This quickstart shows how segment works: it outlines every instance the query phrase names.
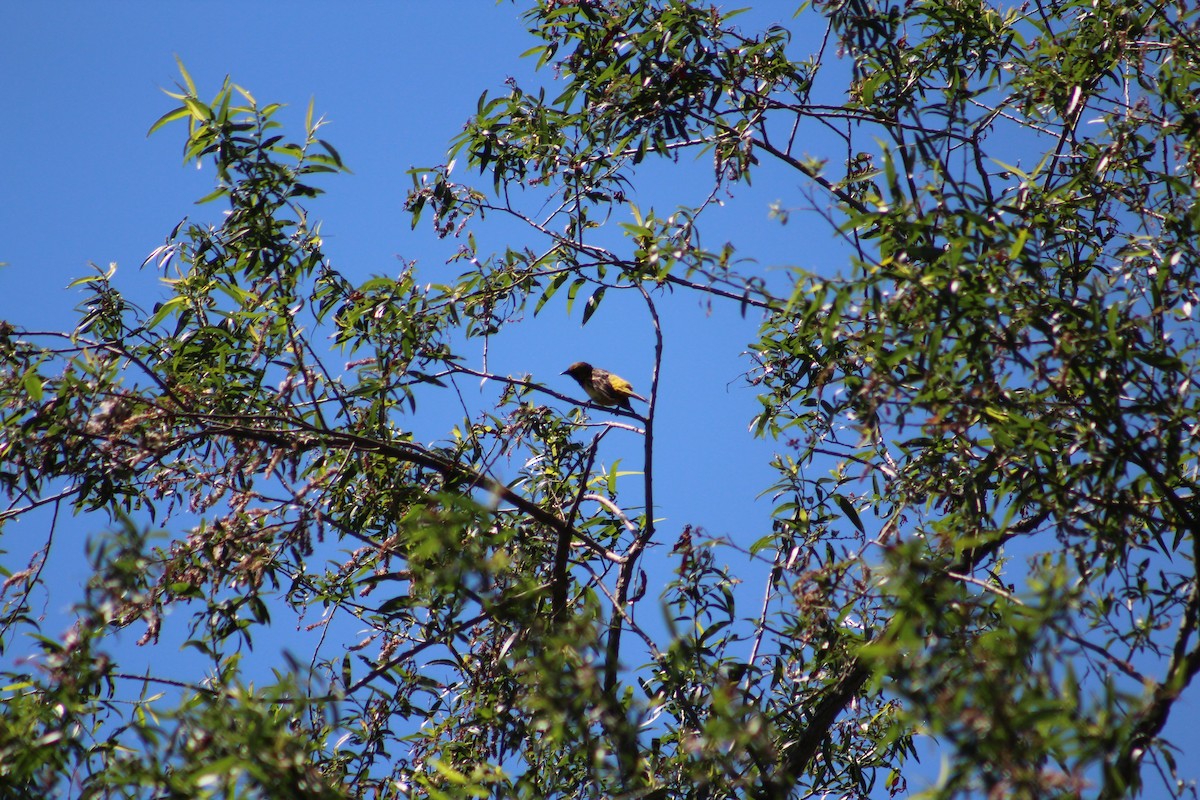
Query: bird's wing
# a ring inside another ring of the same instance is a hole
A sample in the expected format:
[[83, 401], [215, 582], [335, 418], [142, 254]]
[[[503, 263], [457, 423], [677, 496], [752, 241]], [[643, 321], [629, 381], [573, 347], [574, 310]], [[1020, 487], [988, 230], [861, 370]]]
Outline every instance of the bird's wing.
[[641, 400], [643, 402], [648, 402], [645, 398], [633, 391], [632, 385], [629, 381], [614, 375], [609, 374], [609, 379], [611, 386], [619, 393], [628, 397]]

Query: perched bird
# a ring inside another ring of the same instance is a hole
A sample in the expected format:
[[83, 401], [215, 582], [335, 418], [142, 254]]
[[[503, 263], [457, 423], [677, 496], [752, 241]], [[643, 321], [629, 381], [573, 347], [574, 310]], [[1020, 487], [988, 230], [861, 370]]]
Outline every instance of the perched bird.
[[602, 406], [616, 406], [632, 412], [631, 398], [647, 402], [645, 398], [634, 392], [630, 382], [614, 374], [585, 362], [576, 362], [561, 374], [571, 376], [585, 391], [593, 402]]

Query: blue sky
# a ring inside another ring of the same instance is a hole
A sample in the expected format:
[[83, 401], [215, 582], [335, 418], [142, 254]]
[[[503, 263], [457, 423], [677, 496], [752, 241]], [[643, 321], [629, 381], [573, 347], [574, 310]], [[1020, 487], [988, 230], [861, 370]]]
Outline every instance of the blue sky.
[[[401, 3], [12, 3], [0, 33], [0, 108], [0, 262], [0, 317], [30, 328], [72, 328], [79, 294], [64, 287], [96, 265], [118, 264], [117, 284], [148, 306], [163, 295], [154, 272], [138, 266], [183, 216], [216, 220], [220, 208], [192, 204], [212, 188], [212, 171], [181, 165], [183, 127], [171, 126], [147, 139], [146, 130], [174, 102], [159, 90], [177, 82], [176, 55], [186, 66], [204, 97], [214, 94], [226, 74], [261, 101], [289, 104], [283, 120], [297, 136], [310, 98], [329, 123], [322, 134], [337, 147], [353, 173], [323, 181], [327, 194], [312, 204], [334, 266], [352, 280], [399, 271], [398, 259], [416, 260], [429, 281], [456, 275], [458, 266], [442, 266], [457, 244], [435, 238], [425, 223], [414, 232], [402, 207], [409, 183], [408, 168], [438, 164], [484, 90], [503, 92], [507, 76], [532, 83], [533, 61], [518, 56], [533, 45], [513, 4], [445, 0]], [[707, 309], [689, 298], [664, 298], [666, 348], [657, 433], [658, 495], [664, 551], [685, 523], [747, 545], [769, 531], [770, 499], [755, 498], [774, 479], [766, 461], [774, 448], [751, 439], [746, 430], [757, 407], [753, 391], [738, 379], [746, 365], [740, 358], [757, 327], [732, 306]], [[649, 389], [652, 341], [646, 318], [627, 303], [608, 301], [586, 328], [557, 305], [516, 327], [491, 347], [488, 367], [497, 373], [528, 373], [563, 392], [574, 386], [558, 373], [574, 360], [588, 359], [620, 372], [640, 390]], [[714, 248], [727, 236], [765, 268], [788, 263], [829, 273], [845, 268], [846, 255], [816, 216], [796, 218], [786, 227], [767, 222], [768, 206], [776, 198], [793, 207], [808, 205], [794, 175], [761, 174], [752, 190], [730, 199], [705, 232], [705, 243]], [[634, 201], [644, 206], [696, 200], [674, 193], [705, 190], [705, 168], [663, 176], [663, 185], [638, 185]], [[83, 535], [104, 529], [104, 521], [75, 519], [61, 529], [61, 580], [69, 587], [87, 576], [79, 554]], [[637, 469], [640, 441], [621, 432], [606, 439], [607, 461], [622, 457], [624, 469]], [[33, 525], [13, 525], [0, 546], [14, 552], [40, 545], [44, 532]], [[742, 18], [747, 29], [789, 20], [794, 3], [760, 3], [769, 10]], [[812, 149], [836, 159], [839, 151], [816, 139]], [[1195, 710], [1195, 701], [1184, 700], [1174, 722]], [[797, 42], [802, 53], [816, 50], [815, 42]], [[66, 610], [60, 602], [47, 608], [52, 615]]]

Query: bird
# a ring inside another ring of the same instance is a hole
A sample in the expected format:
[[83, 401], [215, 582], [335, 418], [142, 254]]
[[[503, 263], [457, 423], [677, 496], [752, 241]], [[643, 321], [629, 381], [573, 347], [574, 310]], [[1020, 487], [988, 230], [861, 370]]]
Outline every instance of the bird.
[[633, 409], [630, 402], [630, 398], [648, 402], [645, 398], [634, 392], [630, 382], [614, 374], [585, 362], [580, 361], [572, 364], [562, 374], [571, 376], [585, 391], [591, 400], [598, 405], [623, 408], [633, 414]]

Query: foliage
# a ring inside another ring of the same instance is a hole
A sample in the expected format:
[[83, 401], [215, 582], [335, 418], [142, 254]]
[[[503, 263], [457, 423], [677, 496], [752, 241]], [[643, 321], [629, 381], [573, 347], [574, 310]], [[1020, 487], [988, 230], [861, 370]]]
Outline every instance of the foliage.
[[[146, 262], [167, 280], [171, 298], [145, 313], [126, 300], [109, 272], [81, 280], [89, 295], [76, 331], [47, 336], [3, 325], [4, 522], [59, 508], [108, 514], [112, 529], [93, 540], [94, 579], [66, 641], [42, 636], [39, 665], [5, 680], [0, 777], [15, 796], [151, 797], [783, 797], [905, 794], [921, 734], [935, 737], [947, 762], [934, 796], [1129, 796], [1151, 780], [1176, 796], [1189, 790], [1163, 726], [1199, 669], [1197, 428], [1200, 183], [1200, 11], [1190, 4], [1035, 0], [1017, 9], [964, 0], [817, 2], [798, 11], [794, 29], [825, 31], [815, 55], [799, 56], [789, 28], [744, 32], [734, 15], [682, 0], [543, 0], [527, 11], [537, 62], [556, 80], [484, 98], [442, 167], [413, 171], [409, 210], [461, 244], [462, 274], [442, 285], [418, 282], [414, 266], [355, 284], [332, 265], [302, 203], [320, 194], [312, 180], [345, 168], [309, 110], [302, 141], [283, 138], [271, 106], [228, 82], [206, 104], [188, 76], [154, 130], [186, 121], [185, 159], [216, 164], [221, 223], [182, 222]], [[586, 319], [618, 293], [635, 297], [654, 326], [656, 369], [663, 353], [658, 306], [697, 296], [762, 320], [745, 365], [762, 406], [751, 430], [774, 443], [775, 510], [752, 547], [708, 539], [699, 527], [668, 533], [654, 526], [656, 386], [646, 416], [614, 411], [594, 431], [584, 408], [565, 415], [542, 403], [560, 394], [523, 376], [489, 375], [505, 389], [495, 403], [423, 442], [417, 419], [462, 376], [486, 376], [468, 354], [562, 294]], [[846, 243], [846, 265], [771, 277], [702, 242], [700, 230], [763, 171], [790, 174], [803, 196], [774, 207], [775, 225], [817, 219]], [[116, 636], [137, 622], [146, 646], [178, 634], [204, 667], [200, 679], [123, 672]], [[318, 638], [311, 664], [283, 661], [269, 680], [247, 679], [243, 657], [284, 617]], [[0, 647], [39, 629], [30, 595], [43, 584], [41, 553], [26, 569], [6, 569]], [[712, 179], [700, 197], [670, 196], [670, 209], [629, 203], [630, 189], [711, 159]], [[644, 460], [635, 481], [604, 464], [600, 445], [618, 428], [642, 435]], [[501, 217], [522, 226], [502, 253], [479, 252], [474, 234]], [[647, 587], [644, 557], [651, 544], [671, 545], [674, 574]], [[674, 625], [664, 634], [639, 622], [635, 607], [664, 602]], [[477, 170], [484, 186], [461, 182], [453, 170]], [[725, 564], [748, 549], [745, 575]], [[521, 466], [500, 479], [498, 460]]]

